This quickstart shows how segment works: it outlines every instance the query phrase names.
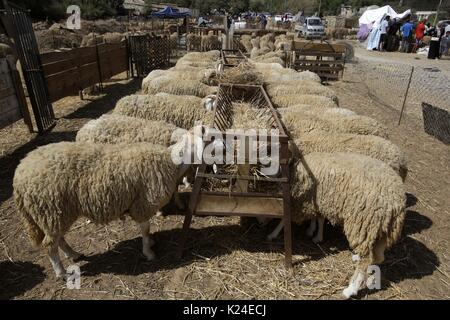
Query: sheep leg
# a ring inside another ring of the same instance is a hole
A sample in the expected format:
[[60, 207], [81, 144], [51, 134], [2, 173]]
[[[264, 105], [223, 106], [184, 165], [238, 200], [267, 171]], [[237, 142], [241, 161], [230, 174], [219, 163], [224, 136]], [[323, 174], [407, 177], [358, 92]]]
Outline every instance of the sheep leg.
[[84, 256], [72, 249], [66, 241], [64, 237], [63, 237], [60, 239], [59, 246], [63, 252], [66, 258], [72, 259], [74, 261], [78, 261]]
[[56, 278], [66, 280], [67, 276], [66, 271], [61, 261], [59, 253], [59, 249], [58, 242], [57, 242], [53, 244], [47, 249], [47, 253], [49, 257], [51, 263], [56, 275]]
[[176, 205], [178, 209], [183, 210], [185, 209], [185, 206], [181, 200], [180, 196], [181, 195], [177, 192], [174, 193], [174, 198]]
[[315, 218], [311, 219], [311, 223], [309, 227], [306, 232], [306, 234], [307, 236], [312, 238], [313, 237], [317, 227], [317, 220], [318, 219]]
[[343, 290], [343, 294], [346, 299], [348, 299], [352, 297], [357, 295], [359, 290], [363, 287], [363, 284], [365, 284], [366, 278], [366, 273], [359, 265], [356, 269], [354, 274], [350, 281], [349, 286], [345, 289]]
[[154, 260], [156, 256], [155, 257], [155, 253], [151, 250], [151, 247], [155, 244], [153, 240], [150, 237], [150, 223], [149, 221], [142, 223], [139, 224], [141, 230], [142, 238], [143, 255], [150, 261]]
[[317, 235], [313, 238], [313, 242], [317, 244], [322, 242], [323, 241], [324, 225], [325, 219], [321, 217], [317, 219], [318, 225], [318, 230]]
[[378, 265], [384, 262], [385, 258], [384, 253], [386, 249], [387, 245], [387, 240], [385, 236], [384, 237], [376, 242], [373, 251], [373, 259], [374, 259], [373, 263], [374, 265]]
[[284, 226], [284, 221], [282, 220], [281, 219], [280, 223], [271, 234], [269, 234], [267, 238], [270, 242], [271, 241], [277, 238], [282, 230], [283, 230]]

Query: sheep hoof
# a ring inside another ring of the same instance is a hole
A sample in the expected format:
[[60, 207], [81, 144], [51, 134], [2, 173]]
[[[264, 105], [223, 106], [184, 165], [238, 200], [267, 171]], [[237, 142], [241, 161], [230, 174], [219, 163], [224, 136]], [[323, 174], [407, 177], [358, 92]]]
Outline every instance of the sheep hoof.
[[346, 299], [350, 299], [353, 296], [357, 294], [349, 288], [345, 288], [347, 289], [344, 289], [342, 293], [343, 295]]
[[353, 256], [352, 254], [352, 262], [353, 262], [355, 263], [360, 261], [361, 259], [359, 255], [358, 254], [354, 254]]

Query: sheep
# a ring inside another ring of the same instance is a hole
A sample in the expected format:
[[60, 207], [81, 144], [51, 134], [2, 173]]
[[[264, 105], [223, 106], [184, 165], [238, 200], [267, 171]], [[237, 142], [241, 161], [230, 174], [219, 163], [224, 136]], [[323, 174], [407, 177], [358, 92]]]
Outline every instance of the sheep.
[[336, 114], [331, 115], [323, 114], [314, 115], [300, 112], [284, 112], [282, 109], [278, 111], [281, 113], [283, 122], [293, 138], [301, 138], [303, 134], [318, 131], [324, 131], [332, 133], [350, 133], [362, 135], [372, 135], [387, 139], [388, 137], [387, 128], [375, 120], [369, 117], [354, 115], [356, 116], [340, 116]]
[[174, 51], [177, 49], [178, 45], [179, 34], [176, 32], [172, 34], [171, 34], [169, 38], [170, 48], [173, 52]]
[[123, 115], [148, 120], [161, 121], [165, 121], [184, 129], [189, 130], [195, 126], [196, 122], [200, 121], [208, 125], [212, 124], [214, 116], [212, 112], [208, 112], [204, 105], [208, 98], [202, 99], [192, 96], [179, 96], [167, 94], [158, 94], [153, 96], [132, 95], [121, 99], [117, 104], [115, 109], [113, 110], [113, 114]]
[[[356, 295], [367, 279], [367, 270], [370, 265], [381, 264], [384, 260], [384, 252], [395, 244], [400, 237], [405, 217], [406, 195], [405, 187], [400, 178], [391, 168], [381, 161], [362, 155], [347, 153], [314, 153], [305, 156], [300, 160], [296, 168], [291, 185], [293, 221], [299, 224], [311, 218], [327, 219], [334, 225], [341, 225], [350, 246], [361, 259], [358, 264], [348, 287], [342, 292], [346, 298]], [[282, 229], [284, 223], [281, 223], [269, 238], [274, 239]]]
[[324, 97], [330, 98], [334, 101], [339, 101], [334, 91], [314, 81], [306, 80], [300, 81], [293, 81], [285, 82], [278, 84], [269, 84], [266, 86], [266, 90], [269, 96], [275, 96], [297, 94], [305, 94], [318, 95]]
[[255, 69], [259, 72], [263, 73], [265, 77], [266, 82], [270, 84], [277, 84], [281, 82], [287, 81], [304, 80], [311, 80], [320, 83], [321, 81], [320, 77], [316, 74], [308, 71], [302, 72], [297, 72], [294, 70], [285, 68], [281, 65], [277, 63], [260, 63], [255, 60], [252, 64]]
[[253, 48], [251, 51], [250, 55], [251, 59], [257, 58], [257, 57], [266, 55], [266, 54], [271, 52], [271, 49], [267, 47], [264, 47], [260, 48]]
[[104, 42], [113, 44], [120, 43], [124, 40], [124, 35], [120, 33], [115, 32], [113, 33], [107, 33], [103, 35]]
[[186, 39], [187, 51], [191, 51], [196, 50], [200, 51], [201, 49], [201, 42], [202, 36], [190, 33], [186, 36]]
[[144, 93], [148, 94], [149, 90], [149, 85], [155, 80], [161, 77], [167, 76], [173, 78], [177, 78], [181, 80], [187, 80], [200, 81], [201, 83], [209, 85], [211, 81], [215, 76], [217, 72], [215, 69], [200, 69], [196, 68], [191, 71], [193, 72], [187, 72], [183, 70], [173, 68], [168, 70], [154, 70], [143, 80], [142, 84], [142, 88]]
[[176, 166], [172, 156], [182, 151], [177, 145], [171, 149], [146, 143], [134, 144], [106, 145], [87, 143], [74, 143], [64, 142], [41, 147], [29, 153], [16, 170], [13, 183], [14, 187], [14, 197], [17, 210], [22, 217], [32, 244], [45, 248], [48, 254], [57, 278], [66, 278], [66, 271], [60, 259], [58, 250], [59, 246], [67, 257], [76, 260], [82, 257], [66, 243], [64, 236], [80, 216], [99, 224], [105, 224], [129, 216], [139, 224], [142, 233], [143, 253], [148, 260], [152, 260], [156, 257], [151, 249], [150, 226], [149, 219], [161, 208], [169, 202], [177, 188], [177, 180], [184, 175], [186, 166]]
[[101, 44], [105, 42], [105, 40], [103, 36], [95, 33], [89, 33], [88, 35], [84, 36], [81, 43], [81, 47], [86, 47], [93, 46]]
[[81, 128], [76, 137], [76, 142], [85, 142], [105, 144], [134, 143], [145, 142], [168, 147], [179, 141], [179, 139], [186, 131], [173, 125], [163, 121], [156, 121], [140, 119], [121, 115], [111, 114], [113, 115], [104, 115], [98, 119], [89, 122]]
[[217, 62], [202, 61], [198, 61], [180, 60], [182, 61], [178, 61], [174, 68], [176, 70], [183, 70], [194, 68], [201, 69], [205, 69], [214, 68], [217, 64]]
[[338, 107], [338, 104], [330, 98], [314, 95], [310, 95], [304, 94], [300, 95], [296, 94], [292, 94], [288, 95], [283, 95], [271, 96], [271, 99], [274, 105], [278, 108], [288, 108], [295, 105], [299, 104], [303, 104], [325, 108], [334, 108]]
[[217, 50], [221, 48], [221, 41], [218, 36], [214, 35], [213, 31], [209, 31], [207, 36], [202, 36], [201, 43], [201, 50], [204, 51]]
[[188, 53], [178, 60], [178, 62], [181, 61], [190, 61], [194, 62], [201, 61], [210, 62], [214, 62], [220, 59], [220, 51], [216, 50], [211, 50], [213, 51], [203, 52], [194, 52]]
[[349, 116], [349, 117], [358, 115], [356, 113], [348, 109], [344, 108], [325, 108], [321, 106], [315, 106], [304, 104], [300, 104], [287, 108], [279, 109], [279, 112], [300, 112], [312, 115], [323, 115], [325, 114], [331, 117], [334, 115], [343, 116]]
[[389, 141], [380, 137], [371, 135], [363, 135], [339, 133], [330, 134], [329, 132], [321, 131], [315, 131], [310, 133], [302, 134], [300, 138], [294, 141], [296, 145], [299, 149], [302, 155], [320, 152], [323, 153], [344, 152], [362, 154], [384, 162], [390, 166], [395, 171], [396, 171], [404, 182], [408, 172], [406, 156], [396, 145]]
[[258, 59], [255, 60], [262, 64], [276, 64], [281, 66], [282, 67], [286, 66], [285, 65], [285, 63], [282, 58], [276, 57], [270, 57], [268, 58], [263, 56]]
[[252, 51], [253, 47], [251, 41], [251, 36], [247, 35], [242, 35], [240, 39], [240, 44], [245, 48], [246, 52], [250, 53]]
[[169, 75], [164, 75], [153, 80], [147, 83], [145, 92], [148, 94], [166, 93], [170, 94], [183, 95], [191, 95], [203, 98], [209, 95], [217, 93], [217, 87], [211, 87], [206, 85], [199, 81], [185, 80], [178, 79], [177, 77], [172, 77]]
[[253, 49], [257, 48], [255, 49], [260, 49], [260, 37], [257, 37], [250, 40], [250, 41], [253, 48]]

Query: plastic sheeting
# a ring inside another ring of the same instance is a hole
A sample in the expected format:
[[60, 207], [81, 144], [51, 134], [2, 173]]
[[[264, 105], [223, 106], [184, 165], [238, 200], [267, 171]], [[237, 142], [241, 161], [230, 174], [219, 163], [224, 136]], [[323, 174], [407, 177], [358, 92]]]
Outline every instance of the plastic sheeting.
[[411, 10], [408, 10], [398, 15], [393, 8], [388, 5], [385, 6], [377, 9], [370, 10], [366, 10], [359, 20], [359, 25], [369, 25], [373, 24], [373, 28], [378, 28], [381, 22], [384, 17], [389, 15], [392, 19], [397, 18], [401, 19], [411, 14]]

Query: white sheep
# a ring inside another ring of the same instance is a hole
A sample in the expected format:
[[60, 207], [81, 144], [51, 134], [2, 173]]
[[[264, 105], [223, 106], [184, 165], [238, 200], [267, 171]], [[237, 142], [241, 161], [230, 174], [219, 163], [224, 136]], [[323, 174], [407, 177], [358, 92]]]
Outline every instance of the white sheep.
[[198, 121], [202, 122], [206, 125], [212, 125], [214, 114], [207, 111], [207, 106], [215, 101], [209, 97], [203, 100], [194, 96], [180, 96], [168, 94], [158, 94], [154, 96], [133, 95], [122, 98], [117, 104], [115, 109], [113, 110], [113, 114], [123, 115], [147, 120], [164, 121], [171, 123], [183, 129], [189, 130], [195, 126]]
[[163, 93], [179, 95], [190, 95], [199, 97], [203, 98], [209, 95], [217, 93], [217, 87], [211, 87], [199, 81], [191, 80], [186, 80], [180, 79], [175, 76], [171, 76], [168, 74], [154, 79], [146, 83], [146, 88], [145, 92], [148, 94], [152, 94]]
[[200, 51], [201, 49], [201, 42], [202, 36], [190, 33], [186, 36], [186, 41], [187, 51]]
[[105, 144], [135, 143], [144, 142], [168, 147], [178, 142], [187, 130], [179, 128], [172, 124], [162, 121], [157, 121], [147, 120], [115, 114], [104, 115], [98, 119], [89, 122], [81, 128], [76, 137], [76, 142], [85, 142]]
[[[315, 153], [305, 156], [298, 162], [291, 185], [293, 221], [299, 224], [312, 218], [326, 219], [334, 225], [341, 225], [350, 246], [361, 258], [348, 287], [342, 292], [346, 298], [356, 295], [366, 282], [367, 278], [367, 270], [369, 266], [383, 263], [385, 250], [391, 248], [400, 238], [405, 216], [405, 208], [406, 202], [405, 187], [401, 179], [391, 168], [381, 161], [366, 156], [349, 153]], [[283, 228], [283, 223], [268, 237], [273, 240]]]
[[278, 109], [280, 113], [281, 112], [300, 112], [312, 115], [326, 115], [332, 117], [333, 115], [344, 116], [349, 116], [349, 117], [358, 115], [354, 111], [344, 108], [338, 108], [334, 107], [330, 108], [325, 108], [321, 106], [313, 105], [302, 104], [298, 104], [288, 108], [284, 108]]
[[67, 257], [76, 260], [82, 256], [73, 250], [65, 241], [64, 236], [81, 216], [99, 224], [104, 224], [129, 216], [140, 225], [143, 243], [143, 253], [148, 260], [154, 259], [155, 255], [151, 249], [150, 226], [149, 219], [161, 208], [169, 202], [177, 188], [177, 181], [190, 166], [185, 165], [179, 166], [174, 163], [173, 156], [185, 150], [185, 139], [171, 149], [146, 143], [132, 144], [106, 145], [87, 143], [71, 143], [65, 142], [45, 146], [29, 153], [16, 170], [14, 178], [14, 194], [17, 210], [22, 217], [32, 243], [46, 249], [57, 277], [66, 277], [66, 272], [60, 259], [58, 250], [59, 246]]
[[296, 72], [295, 70], [285, 68], [278, 63], [265, 63], [253, 62], [253, 67], [259, 72], [263, 73], [265, 77], [266, 82], [270, 84], [277, 84], [281, 82], [287, 81], [304, 80], [311, 80], [320, 83], [321, 81], [320, 77], [316, 74], [309, 71], [300, 72]]
[[279, 109], [280, 114], [281, 112], [283, 122], [291, 135], [294, 139], [301, 138], [302, 134], [318, 131], [324, 131], [332, 133], [350, 133], [364, 135], [373, 135], [388, 139], [388, 132], [387, 128], [374, 119], [368, 117], [356, 115], [352, 116], [341, 116], [337, 114], [330, 115], [325, 113], [315, 115], [293, 111], [283, 112], [283, 109]]
[[301, 104], [305, 105], [309, 105], [313, 107], [330, 108], [337, 108], [338, 106], [337, 101], [330, 98], [316, 95], [306, 94], [288, 94], [284, 95], [271, 96], [272, 103], [278, 108], [282, 109], [291, 107], [297, 105]]
[[271, 97], [276, 96], [298, 94], [303, 94], [318, 95], [324, 97], [330, 98], [334, 101], [339, 101], [334, 91], [314, 81], [308, 80], [303, 80], [299, 81], [297, 80], [295, 81], [284, 82], [277, 84], [269, 84], [265, 87], [267, 92]]
[[197, 68], [188, 71], [184, 70], [180, 67], [181, 68], [173, 68], [166, 70], [154, 70], [143, 80], [142, 85], [143, 93], [148, 94], [150, 84], [155, 80], [164, 77], [177, 78], [181, 80], [188, 80], [200, 82], [209, 85], [212, 78], [216, 76], [217, 71], [214, 69], [207, 69]]
[[324, 131], [314, 131], [314, 132], [303, 134], [299, 138], [294, 140], [302, 155], [314, 153], [324, 153], [345, 152], [365, 155], [384, 162], [390, 166], [395, 171], [399, 174], [403, 182], [406, 179], [408, 170], [406, 156], [396, 145], [389, 141], [378, 136], [336, 133], [331, 134]]

